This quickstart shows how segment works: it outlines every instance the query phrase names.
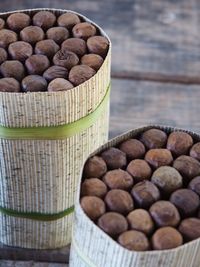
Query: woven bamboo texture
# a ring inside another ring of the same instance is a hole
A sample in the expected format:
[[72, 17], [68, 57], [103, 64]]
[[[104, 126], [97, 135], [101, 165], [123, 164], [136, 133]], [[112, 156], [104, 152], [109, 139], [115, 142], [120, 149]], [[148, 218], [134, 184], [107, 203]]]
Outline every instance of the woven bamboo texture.
[[[83, 131], [63, 140], [16, 140], [0, 139], [0, 206], [22, 212], [59, 213], [73, 206], [80, 170], [83, 162], [88, 155], [98, 147], [107, 141], [108, 135], [109, 103], [107, 103], [105, 108], [93, 125]], [[105, 95], [110, 81], [110, 46], [108, 54], [101, 68], [91, 79], [69, 91], [52, 93], [45, 92], [33, 93], [0, 93], [0, 125], [7, 127], [22, 127], [55, 126], [67, 124], [73, 122], [82, 118], [93, 112], [101, 102]], [[40, 221], [9, 216], [0, 213], [0, 242], [10, 246], [40, 249], [51, 249], [65, 246], [70, 243], [71, 237], [71, 231], [73, 215], [72, 214], [60, 219], [53, 221]], [[50, 10], [57, 15], [67, 12], [73, 12], [67, 10], [45, 9]], [[42, 8], [32, 10], [22, 10], [22, 12], [33, 14]], [[14, 12], [0, 13], [0, 17], [5, 17]], [[108, 38], [101, 28], [96, 25], [102, 34]], [[79, 14], [78, 15], [87, 21], [91, 21]]]
[[[175, 249], [159, 251], [133, 252], [126, 249], [121, 246], [106, 234], [89, 219], [82, 209], [79, 203], [80, 197], [80, 183], [79, 186], [75, 209], [75, 219], [73, 227], [71, 252], [70, 259], [70, 267], [134, 267], [190, 267], [200, 267], [200, 238], [191, 242], [185, 244]], [[157, 128], [165, 130], [168, 133], [175, 130], [181, 130], [172, 127], [150, 126], [146, 126], [129, 132], [113, 139], [91, 154], [94, 155], [109, 147], [114, 146], [131, 137], [135, 137], [142, 132], [151, 128]], [[186, 132], [190, 133], [196, 141], [200, 139], [200, 135], [193, 132], [183, 130]]]

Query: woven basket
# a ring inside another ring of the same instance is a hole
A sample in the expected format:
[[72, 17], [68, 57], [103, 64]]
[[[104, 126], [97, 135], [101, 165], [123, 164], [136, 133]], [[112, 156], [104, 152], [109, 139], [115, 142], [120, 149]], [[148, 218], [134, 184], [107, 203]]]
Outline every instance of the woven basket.
[[[71, 242], [71, 228], [72, 224], [74, 199], [81, 167], [85, 158], [98, 147], [107, 141], [108, 137], [109, 103], [110, 65], [111, 47], [110, 43], [108, 53], [103, 64], [99, 70], [92, 78], [80, 85], [68, 91], [52, 93], [45, 92], [29, 93], [0, 93], [0, 242], [10, 246], [40, 249], [51, 249], [65, 246]], [[19, 11], [33, 15], [36, 11], [49, 10], [57, 15], [73, 11], [52, 9], [35, 9]], [[99, 29], [100, 33], [108, 38], [102, 29], [82, 15], [78, 14], [81, 18], [92, 23]], [[4, 19], [13, 12], [0, 13]]]
[[[71, 251], [70, 260], [70, 267], [145, 267], [200, 267], [200, 238], [191, 242], [185, 244], [175, 249], [159, 251], [135, 252], [130, 251], [122, 247], [105, 233], [89, 219], [89, 218], [84, 212], [80, 205], [80, 185], [79, 183], [78, 194], [75, 209], [75, 221], [73, 226]], [[92, 154], [93, 155], [97, 154], [107, 148], [114, 146], [127, 139], [133, 137], [135, 137], [142, 132], [149, 129], [154, 128], [162, 129], [168, 133], [175, 130], [181, 130], [169, 127], [153, 126], [148, 126], [134, 130], [113, 139], [101, 147]], [[182, 130], [189, 133], [196, 141], [200, 141], [200, 135], [193, 132]]]

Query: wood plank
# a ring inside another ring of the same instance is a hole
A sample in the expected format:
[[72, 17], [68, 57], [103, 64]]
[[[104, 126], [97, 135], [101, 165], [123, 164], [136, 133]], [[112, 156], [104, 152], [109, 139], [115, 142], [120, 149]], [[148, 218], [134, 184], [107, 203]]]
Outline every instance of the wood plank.
[[158, 0], [151, 1], [145, 0], [104, 0], [100, 1], [96, 0], [92, 1], [84, 0], [61, 0], [57, 1], [45, 0], [42, 1], [38, 0], [31, 1], [21, 0], [15, 0], [11, 1], [0, 1], [0, 10], [3, 11], [17, 9], [43, 7], [49, 7], [71, 9], [80, 12], [94, 20], [106, 30], [112, 39], [113, 47], [113, 75], [117, 77], [136, 78], [149, 80], [195, 83], [200, 83], [199, 73], [200, 65], [200, 39], [199, 30], [200, 2], [197, 0], [179, 0], [175, 1], [169, 0], [164, 1]]

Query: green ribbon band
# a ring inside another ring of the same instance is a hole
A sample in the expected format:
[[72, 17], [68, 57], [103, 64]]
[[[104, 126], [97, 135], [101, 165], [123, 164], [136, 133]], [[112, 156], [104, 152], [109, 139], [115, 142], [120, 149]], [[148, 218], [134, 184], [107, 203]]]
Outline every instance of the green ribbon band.
[[24, 212], [16, 211], [11, 209], [0, 207], [0, 212], [3, 214], [15, 217], [17, 217], [34, 220], [43, 221], [52, 221], [60, 219], [70, 214], [74, 211], [74, 206], [71, 207], [61, 212], [52, 214], [46, 214], [34, 212]]
[[103, 111], [104, 111], [109, 99], [110, 91], [110, 84], [107, 89], [107, 91], [103, 99], [96, 109], [93, 112], [86, 116], [74, 122], [63, 125], [56, 126], [36, 127], [25, 127], [21, 128], [15, 127], [11, 128], [3, 126], [0, 125], [0, 138], [5, 139], [30, 139], [45, 140], [43, 139], [50, 140], [63, 139], [68, 138], [75, 135], [75, 134], [79, 133], [88, 128], [96, 121]]

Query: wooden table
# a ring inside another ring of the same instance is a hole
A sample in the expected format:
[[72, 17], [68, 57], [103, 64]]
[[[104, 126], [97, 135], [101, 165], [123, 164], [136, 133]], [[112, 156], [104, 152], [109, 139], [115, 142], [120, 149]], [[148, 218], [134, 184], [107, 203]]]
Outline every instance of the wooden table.
[[[57, 0], [37, 0], [31, 1], [17, 0], [0, 1], [0, 11], [28, 8], [47, 7], [69, 9], [77, 11], [89, 17], [103, 27], [111, 38], [113, 46], [112, 57], [112, 84], [110, 130], [110, 138], [129, 129], [142, 125], [153, 123], [184, 127], [200, 132], [200, 123], [199, 119], [200, 107], [200, 39], [199, 29], [200, 21], [200, 2], [196, 0], [189, 1], [185, 0], [169, 1], [156, 0], [152, 1], [146, 0], [95, 0], [91, 1]], [[68, 259], [69, 248], [51, 251], [39, 251], [17, 249], [0, 246], [0, 266], [19, 266], [50, 267], [65, 266]], [[15, 265], [15, 260], [19, 260]]]

